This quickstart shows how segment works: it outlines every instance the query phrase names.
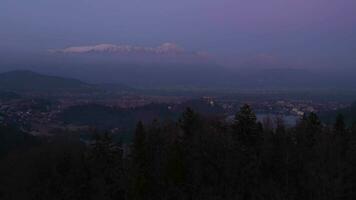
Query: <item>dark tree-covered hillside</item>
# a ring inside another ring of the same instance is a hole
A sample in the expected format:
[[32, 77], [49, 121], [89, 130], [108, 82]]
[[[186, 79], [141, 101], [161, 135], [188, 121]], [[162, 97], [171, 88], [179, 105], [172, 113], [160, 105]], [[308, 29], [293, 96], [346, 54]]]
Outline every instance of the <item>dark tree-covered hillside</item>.
[[[0, 199], [83, 199], [87, 200], [118, 199], [186, 200], [197, 199], [277, 200], [281, 199], [296, 200], [304, 199], [317, 200], [356, 199], [356, 123], [349, 127], [340, 114], [331, 126], [324, 125], [316, 114], [311, 113], [303, 117], [295, 127], [287, 128], [281, 119], [270, 119], [271, 126], [257, 122], [255, 114], [250, 106], [244, 105], [236, 115], [232, 125], [222, 120], [208, 118], [187, 107], [178, 120], [165, 122], [154, 120], [150, 123], [138, 122], [131, 144], [116, 143], [108, 133], [95, 132], [91, 141], [84, 143], [78, 138], [70, 134], [50, 138], [35, 146], [29, 146], [21, 150], [10, 152], [2, 156], [0, 162]], [[10, 128], [1, 130], [10, 133]]]

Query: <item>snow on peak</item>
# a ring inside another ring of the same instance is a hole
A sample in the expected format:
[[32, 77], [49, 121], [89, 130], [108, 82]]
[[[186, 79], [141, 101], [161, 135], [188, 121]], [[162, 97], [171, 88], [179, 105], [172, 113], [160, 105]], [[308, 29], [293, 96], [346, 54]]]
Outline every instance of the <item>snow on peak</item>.
[[54, 50], [50, 50], [50, 52], [59, 53], [77, 54], [88, 53], [102, 53], [125, 54], [139, 53], [150, 54], [173, 54], [171, 55], [181, 54], [185, 53], [185, 50], [177, 45], [178, 44], [170, 43], [165, 43], [157, 47], [144, 47], [140, 46], [124, 45], [105, 44], [101, 44], [89, 46], [77, 46]]

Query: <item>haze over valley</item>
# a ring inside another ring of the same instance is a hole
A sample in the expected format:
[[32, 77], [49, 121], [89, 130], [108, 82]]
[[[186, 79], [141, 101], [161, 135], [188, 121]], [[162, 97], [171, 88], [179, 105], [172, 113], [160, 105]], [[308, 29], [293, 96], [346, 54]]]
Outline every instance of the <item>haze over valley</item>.
[[14, 0], [0, 0], [0, 200], [231, 200], [349, 200], [356, 198], [356, 0], [153, 0], [148, 1], [130, 0], [38, 0], [34, 1]]

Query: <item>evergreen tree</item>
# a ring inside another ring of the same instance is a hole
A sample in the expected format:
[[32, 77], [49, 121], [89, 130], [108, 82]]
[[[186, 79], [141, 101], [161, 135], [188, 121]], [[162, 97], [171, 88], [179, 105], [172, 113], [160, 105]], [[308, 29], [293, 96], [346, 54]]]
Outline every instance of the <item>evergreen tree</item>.
[[352, 125], [351, 129], [352, 135], [356, 135], [356, 123], [355, 121]]
[[297, 128], [297, 135], [298, 143], [301, 145], [307, 145], [305, 146], [310, 147], [314, 146], [317, 141], [317, 136], [321, 133], [322, 129], [323, 128], [320, 120], [316, 114], [312, 112], [308, 114], [310, 115], [304, 115], [298, 127]]
[[276, 127], [276, 134], [280, 135], [285, 134], [286, 130], [285, 124], [284, 120], [280, 117], [277, 117], [275, 121]]
[[148, 197], [149, 187], [149, 168], [148, 164], [149, 162], [149, 158], [147, 152], [147, 134], [144, 125], [140, 120], [137, 125], [133, 141], [132, 150], [132, 178], [131, 176], [132, 182], [130, 196], [133, 199], [144, 199]]
[[344, 120], [344, 116], [342, 114], [338, 114], [336, 118], [336, 120], [334, 124], [334, 131], [337, 133], [342, 134], [340, 133], [345, 133], [346, 129], [345, 121]]
[[140, 121], [139, 121], [136, 127], [136, 128], [133, 140], [132, 153], [133, 162], [136, 163], [144, 162], [147, 159], [145, 153], [146, 155], [146, 133], [145, 128], [142, 122]]
[[307, 129], [313, 132], [320, 132], [322, 128], [322, 126], [321, 122], [316, 113], [312, 112], [308, 115], [307, 119], [306, 124], [307, 122]]
[[243, 144], [249, 146], [253, 146], [257, 144], [260, 139], [261, 124], [257, 123], [257, 119], [255, 114], [249, 105], [246, 104], [241, 107], [239, 112], [235, 115], [235, 121], [233, 127], [238, 140]]
[[189, 107], [183, 112], [182, 116], [179, 121], [179, 125], [183, 131], [184, 132], [184, 136], [183, 137], [189, 138], [193, 137], [195, 130], [196, 132], [198, 128], [199, 130], [200, 124], [201, 124], [199, 115], [190, 108]]
[[170, 146], [167, 159], [166, 170], [166, 175], [168, 183], [172, 185], [174, 187], [180, 187], [185, 183], [186, 173], [184, 159], [184, 153], [181, 145], [175, 141]]
[[123, 173], [123, 152], [121, 146], [114, 143], [110, 135], [106, 132], [103, 134], [96, 134], [94, 143], [92, 145], [92, 149], [89, 155], [89, 160], [91, 167], [91, 176], [93, 177], [93, 181], [101, 183], [100, 187], [96, 187], [96, 195], [100, 196], [103, 199], [112, 199], [123, 198], [125, 194], [124, 195], [123, 180], [124, 182]]

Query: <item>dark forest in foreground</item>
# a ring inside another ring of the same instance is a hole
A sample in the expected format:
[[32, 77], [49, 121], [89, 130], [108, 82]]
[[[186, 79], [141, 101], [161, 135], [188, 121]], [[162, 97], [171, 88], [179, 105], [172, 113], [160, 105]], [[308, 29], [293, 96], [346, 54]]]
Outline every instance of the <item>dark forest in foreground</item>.
[[[256, 117], [250, 107], [245, 104], [236, 115], [234, 123], [230, 124], [214, 119], [202, 116], [190, 109], [186, 110], [177, 122], [172, 121], [164, 122], [154, 121], [150, 124], [138, 123], [132, 144], [126, 145], [114, 142], [108, 133], [97, 133], [91, 142], [84, 142], [74, 136], [59, 136], [48, 138], [36, 138], [28, 136], [15, 128], [3, 125], [0, 131], [0, 140], [6, 141], [7, 146], [2, 142], [0, 166], [0, 199], [32, 199], [37, 200], [46, 199], [101, 199], [236, 199], [324, 199], [356, 199], [356, 124], [346, 127], [343, 117], [339, 115], [332, 126], [322, 124], [315, 113], [307, 114], [294, 128], [286, 128], [281, 119], [266, 120], [263, 124], [256, 121]], [[11, 145], [12, 141], [17, 145]]]

